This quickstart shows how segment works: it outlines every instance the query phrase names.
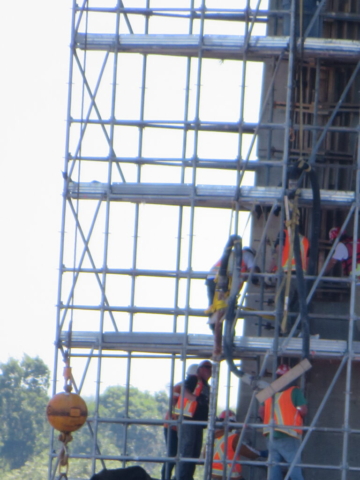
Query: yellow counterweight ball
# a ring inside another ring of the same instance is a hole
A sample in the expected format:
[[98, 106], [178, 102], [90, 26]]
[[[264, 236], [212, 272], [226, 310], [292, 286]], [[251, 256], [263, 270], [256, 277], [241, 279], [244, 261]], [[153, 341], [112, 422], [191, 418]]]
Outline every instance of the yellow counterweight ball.
[[69, 433], [78, 430], [86, 421], [88, 413], [86, 403], [79, 395], [70, 392], [68, 393], [64, 392], [55, 395], [49, 402], [46, 409], [47, 418], [50, 424], [57, 430], [64, 433]]

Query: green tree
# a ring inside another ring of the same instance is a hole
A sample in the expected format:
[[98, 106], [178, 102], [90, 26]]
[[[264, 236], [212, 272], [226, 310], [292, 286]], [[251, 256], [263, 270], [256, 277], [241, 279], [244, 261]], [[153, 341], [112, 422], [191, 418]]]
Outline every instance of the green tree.
[[[126, 387], [112, 386], [107, 388], [100, 398], [99, 417], [110, 421], [105, 423], [99, 422], [98, 427], [98, 447], [103, 455], [111, 456], [130, 455], [149, 457], [156, 457], [165, 455], [165, 446], [163, 432], [163, 425], [137, 424], [136, 420], [157, 419], [162, 419], [168, 406], [168, 395], [164, 392], [157, 392], [154, 396], [148, 392], [142, 392], [136, 388], [131, 388], [130, 391], [127, 416], [125, 411], [126, 399]], [[93, 438], [89, 428], [86, 424], [81, 430], [73, 433], [73, 440], [70, 446], [72, 454], [91, 454], [93, 447]], [[161, 465], [157, 463], [136, 463], [143, 466], [151, 475], [159, 476]], [[90, 399], [86, 400], [90, 417], [94, 415], [94, 402]], [[107, 468], [119, 468], [122, 464], [106, 461]], [[126, 420], [135, 420], [133, 424], [128, 424]]]
[[0, 465], [3, 470], [17, 469], [24, 465], [32, 456], [40, 453], [45, 449], [48, 442], [50, 428], [44, 414], [49, 398], [47, 392], [49, 385], [50, 372], [48, 368], [40, 358], [31, 358], [25, 355], [21, 361], [11, 359], [6, 363], [0, 363]]
[[[45, 413], [48, 402], [48, 392], [50, 373], [48, 368], [41, 359], [26, 356], [20, 361], [11, 359], [6, 363], [0, 365], [0, 466], [4, 480], [16, 480], [24, 478], [46, 478], [48, 468], [49, 440], [50, 426], [47, 421]], [[162, 422], [157, 425], [151, 425], [153, 419], [162, 419], [168, 407], [168, 397], [166, 392], [158, 392], [153, 395], [148, 392], [142, 392], [135, 388], [130, 388], [129, 403], [126, 403], [126, 388], [118, 386], [108, 387], [100, 397], [98, 416], [106, 422], [98, 422], [97, 448], [102, 455], [117, 457], [124, 454], [142, 457], [159, 457], [165, 454], [165, 447]], [[69, 444], [69, 471], [74, 478], [89, 478], [91, 473], [92, 461], [85, 458], [72, 458], [72, 455], [91, 455], [94, 450], [94, 442], [92, 432], [97, 423], [90, 422], [72, 434], [73, 439]], [[144, 467], [154, 478], [160, 478], [161, 462], [132, 462]], [[95, 400], [87, 397], [86, 401], [89, 412], [89, 418], [95, 417]], [[53, 449], [58, 455], [62, 446], [58, 439], [58, 432], [55, 432]], [[106, 468], [116, 468], [123, 465], [117, 460], [105, 460]], [[102, 470], [102, 463], [97, 460], [97, 470]], [[145, 422], [140, 425], [139, 420]]]

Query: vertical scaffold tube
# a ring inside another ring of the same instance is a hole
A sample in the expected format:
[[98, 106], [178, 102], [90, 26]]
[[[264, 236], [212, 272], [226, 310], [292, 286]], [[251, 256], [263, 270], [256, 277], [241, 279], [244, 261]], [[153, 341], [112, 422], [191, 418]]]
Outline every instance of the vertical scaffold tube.
[[209, 407], [209, 413], [207, 431], [206, 446], [206, 450], [204, 469], [204, 480], [209, 480], [211, 476], [212, 464], [213, 452], [214, 438], [216, 418], [217, 402], [219, 381], [220, 363], [214, 360], [212, 370], [211, 393]]

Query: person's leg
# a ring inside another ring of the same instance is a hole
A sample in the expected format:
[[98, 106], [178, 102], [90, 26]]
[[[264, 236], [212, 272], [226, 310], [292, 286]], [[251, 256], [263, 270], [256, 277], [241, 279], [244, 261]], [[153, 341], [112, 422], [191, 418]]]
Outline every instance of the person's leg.
[[203, 441], [203, 427], [198, 425], [198, 426], [194, 427], [196, 428], [195, 438], [194, 453], [193, 458], [199, 458], [201, 454]]
[[[300, 440], [293, 437], [288, 436], [283, 438], [276, 440], [277, 444], [277, 448], [286, 462], [291, 464], [295, 457], [299, 449], [301, 444]], [[304, 480], [302, 474], [301, 467], [295, 466], [292, 470], [290, 476], [291, 480]], [[296, 463], [301, 463], [301, 455], [297, 458]]]
[[179, 442], [179, 453], [180, 459], [178, 473], [178, 480], [192, 480], [192, 476], [195, 468], [193, 462], [187, 462], [181, 461], [181, 458], [193, 458], [194, 447], [196, 438], [196, 436], [194, 432], [195, 426], [188, 424], [183, 424], [181, 428]]
[[[178, 442], [177, 430], [165, 428], [164, 433], [167, 446], [167, 456], [172, 457], [176, 456], [177, 452]], [[164, 463], [161, 470], [161, 480], [170, 480], [173, 469], [175, 465], [175, 462], [170, 461]]]
[[[169, 456], [174, 457], [177, 455], [178, 447], [178, 439], [177, 430], [171, 429], [171, 431], [169, 443]], [[169, 474], [168, 479], [170, 479], [172, 474], [173, 469], [175, 466], [175, 462], [169, 462]]]
[[283, 478], [282, 472], [282, 468], [279, 464], [279, 463], [284, 461], [284, 459], [280, 453], [280, 452], [277, 447], [278, 445], [277, 443], [279, 439], [273, 439], [273, 441], [272, 442], [268, 441], [269, 459], [275, 464], [271, 466], [270, 467], [270, 471], [269, 480], [282, 480]]
[[217, 311], [213, 314], [213, 318], [215, 319], [214, 334], [214, 340], [213, 355], [212, 357], [214, 361], [219, 361], [221, 357], [222, 351], [222, 334], [223, 322], [226, 311], [226, 309], [222, 309]]
[[[164, 462], [161, 471], [161, 480], [166, 480], [169, 478], [168, 473], [168, 462]], [[165, 427], [164, 430], [165, 443], [167, 452], [167, 455], [169, 455], [168, 435], [168, 427]]]
[[[192, 458], [199, 458], [201, 454], [203, 435], [203, 428], [200, 426], [194, 426], [193, 429], [193, 438], [194, 442], [193, 447], [193, 451], [191, 457]], [[191, 462], [193, 463], [188, 463], [188, 474], [191, 476], [188, 478], [193, 478], [195, 472], [196, 466], [196, 462]]]
[[214, 329], [214, 341], [213, 356], [214, 358], [220, 356], [222, 351], [222, 324], [221, 320], [222, 314], [222, 310], [216, 312], [216, 317]]

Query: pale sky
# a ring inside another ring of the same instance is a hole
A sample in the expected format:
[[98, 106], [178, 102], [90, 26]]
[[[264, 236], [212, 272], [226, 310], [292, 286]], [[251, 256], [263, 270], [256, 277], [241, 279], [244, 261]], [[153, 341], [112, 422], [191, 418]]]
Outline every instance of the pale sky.
[[54, 349], [53, 345], [56, 309], [59, 249], [63, 159], [64, 155], [70, 34], [71, 1], [20, 0], [15, 2], [3, 2], [0, 21], [1, 67], [0, 85], [1, 125], [0, 146], [2, 187], [0, 191], [1, 205], [1, 254], [0, 352], [0, 362], [6, 362], [10, 356], [20, 359], [24, 352], [32, 356], [38, 355], [52, 368]]
[[[0, 308], [0, 362], [5, 362], [11, 357], [21, 359], [24, 353], [33, 356], [39, 355], [51, 369], [53, 364], [58, 278], [59, 247], [63, 181], [61, 173], [64, 160], [66, 116], [67, 108], [71, 1], [50, 2], [46, 0], [28, 1], [20, 0], [16, 3], [6, 2], [0, 21], [2, 67], [1, 86], [1, 130], [0, 143], [2, 183], [1, 196], [1, 242], [2, 292]], [[236, 62], [204, 62], [204, 69], [210, 68], [206, 78], [213, 78], [214, 71], [224, 86], [224, 101], [220, 104], [226, 113], [232, 108], [225, 93], [240, 82]], [[213, 246], [214, 258], [209, 258], [209, 268], [221, 253], [227, 233]], [[207, 102], [209, 118], [215, 117], [221, 120], [222, 112], [213, 111], [210, 88]], [[225, 149], [219, 141], [212, 146], [213, 154], [221, 157]], [[215, 172], [214, 182], [227, 184], [228, 180], [223, 172]], [[227, 226], [230, 219], [230, 212], [223, 212], [223, 220]], [[259, 101], [258, 90], [255, 95], [249, 97], [254, 104]], [[153, 67], [156, 72], [156, 62], [161, 62], [162, 58], [153, 57]], [[159, 89], [158, 81], [148, 89]], [[165, 388], [164, 380], [155, 390]], [[203, 88], [204, 101], [207, 93], [206, 84]], [[209, 332], [204, 319], [204, 334]], [[96, 179], [90, 171], [89, 181]], [[202, 295], [205, 303], [206, 294], [205, 286]], [[198, 183], [204, 183], [200, 172]], [[167, 114], [159, 110], [159, 118]], [[207, 178], [205, 183], [212, 184], [211, 179]], [[151, 387], [150, 374], [147, 388]], [[236, 137], [232, 148], [236, 150]], [[153, 108], [150, 102], [146, 108]], [[143, 181], [151, 181], [151, 172], [149, 178]], [[207, 153], [199, 151], [200, 156]]]

